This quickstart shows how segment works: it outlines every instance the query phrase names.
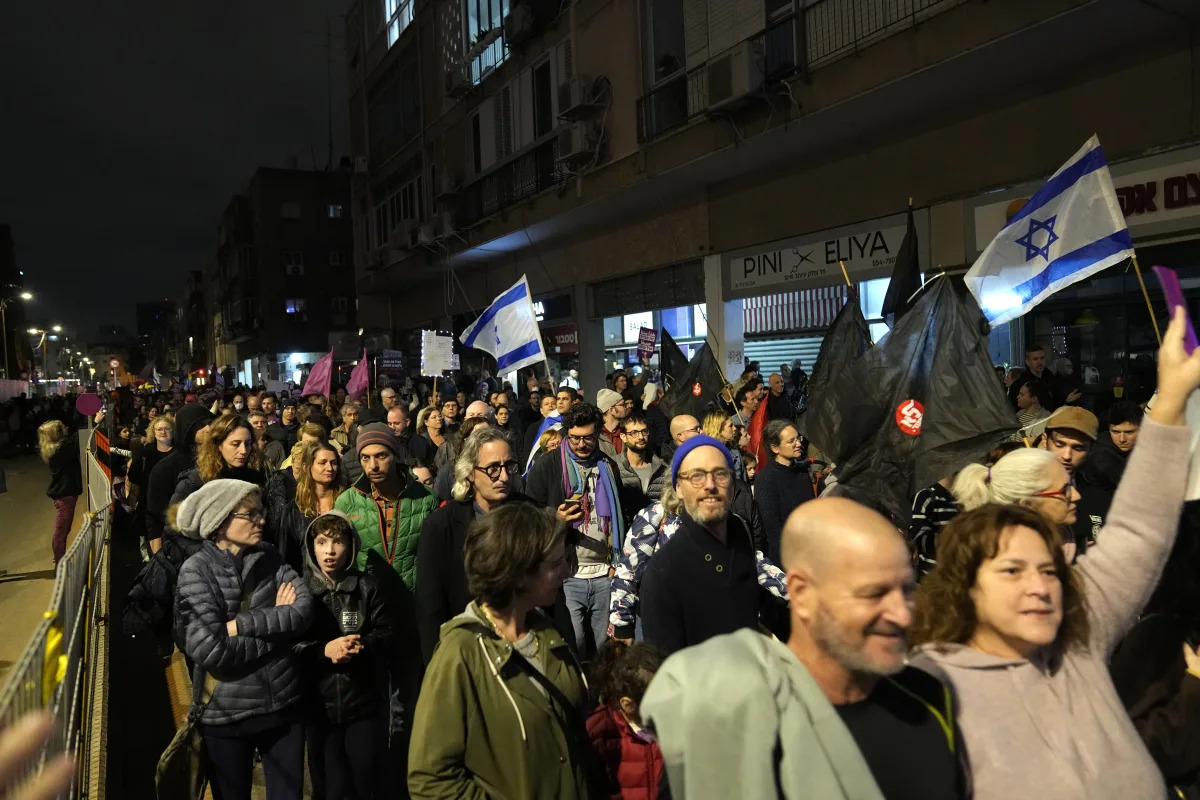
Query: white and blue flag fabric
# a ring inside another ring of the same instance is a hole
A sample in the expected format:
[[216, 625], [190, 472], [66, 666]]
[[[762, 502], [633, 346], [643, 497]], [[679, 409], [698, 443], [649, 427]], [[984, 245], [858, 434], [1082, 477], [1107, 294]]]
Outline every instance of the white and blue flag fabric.
[[1134, 249], [1098, 137], [1094, 135], [1018, 211], [982, 253], [963, 279], [991, 324], [996, 325], [1020, 317], [1055, 292], [1134, 256]]
[[498, 296], [483, 314], [461, 335], [460, 340], [466, 346], [484, 350], [497, 359], [499, 374], [508, 373], [545, 359], [541, 338], [526, 278], [523, 274], [519, 281], [504, 293]]

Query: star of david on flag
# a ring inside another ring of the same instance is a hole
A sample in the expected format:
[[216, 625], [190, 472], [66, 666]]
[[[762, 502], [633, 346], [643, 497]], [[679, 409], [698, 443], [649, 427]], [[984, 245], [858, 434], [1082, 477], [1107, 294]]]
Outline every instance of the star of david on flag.
[[519, 281], [495, 299], [479, 318], [461, 335], [460, 340], [466, 346], [484, 350], [497, 359], [498, 373], [508, 373], [545, 359], [540, 331], [538, 327], [526, 278], [523, 274]]
[[1054, 293], [1133, 256], [1134, 249], [1098, 137], [1094, 135], [1017, 212], [982, 253], [963, 279], [992, 325], [1019, 318]]

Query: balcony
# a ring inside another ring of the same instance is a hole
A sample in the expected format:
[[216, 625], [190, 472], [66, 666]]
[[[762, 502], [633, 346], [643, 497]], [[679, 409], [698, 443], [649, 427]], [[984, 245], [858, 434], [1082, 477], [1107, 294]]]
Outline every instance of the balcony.
[[[746, 42], [750, 67], [757, 85], [749, 87], [752, 95], [771, 83], [786, 79], [799, 72], [809, 76], [811, 71], [906, 29], [965, 0], [818, 0], [800, 11], [772, 22], [763, 31]], [[726, 58], [727, 51], [675, 76], [655, 87], [638, 100], [638, 142], [652, 140], [710, 112], [714, 100], [709, 87], [709, 72], [715, 63]]]
[[560, 176], [557, 164], [558, 141], [556, 132], [549, 134], [544, 141], [536, 143], [527, 150], [496, 167], [463, 189], [458, 218], [458, 222], [463, 225], [471, 225], [521, 202], [531, 199], [546, 190], [557, 185]]

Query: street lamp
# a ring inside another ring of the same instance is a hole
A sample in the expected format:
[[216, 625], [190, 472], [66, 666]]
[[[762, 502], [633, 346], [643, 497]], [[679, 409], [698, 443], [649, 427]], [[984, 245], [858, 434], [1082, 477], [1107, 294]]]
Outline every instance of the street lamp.
[[[43, 350], [43, 364], [46, 381], [50, 378], [49, 370], [47, 345], [48, 331], [44, 329], [36, 328], [30, 328], [27, 332], [31, 335], [41, 335], [42, 338], [39, 344]], [[51, 329], [57, 331], [61, 331], [61, 325], [54, 325]]]
[[[9, 370], [9, 363], [7, 347], [7, 329], [5, 311], [7, 306], [14, 298], [4, 297], [0, 294], [0, 348], [2, 348], [4, 353], [4, 375], [6, 378], [10, 377]], [[16, 295], [16, 299], [20, 299], [24, 301], [28, 301], [33, 299], [33, 294], [27, 291], [22, 291]]]

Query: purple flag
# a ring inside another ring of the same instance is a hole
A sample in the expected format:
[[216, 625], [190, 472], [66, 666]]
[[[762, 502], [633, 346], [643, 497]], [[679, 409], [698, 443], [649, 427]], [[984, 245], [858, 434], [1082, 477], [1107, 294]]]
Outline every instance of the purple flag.
[[359, 399], [364, 396], [367, 390], [369, 382], [369, 369], [366, 350], [364, 347], [362, 358], [354, 368], [346, 385], [347, 396], [353, 399]]
[[330, 392], [332, 372], [333, 350], [323, 357], [314, 365], [302, 390], [301, 396], [316, 395], [328, 397]]

